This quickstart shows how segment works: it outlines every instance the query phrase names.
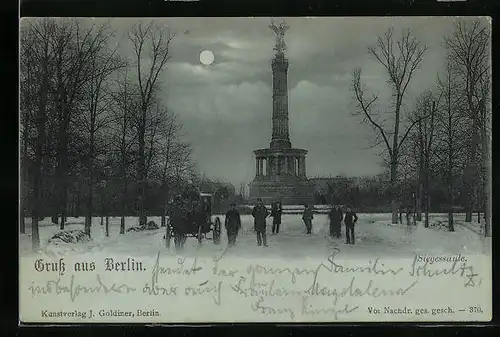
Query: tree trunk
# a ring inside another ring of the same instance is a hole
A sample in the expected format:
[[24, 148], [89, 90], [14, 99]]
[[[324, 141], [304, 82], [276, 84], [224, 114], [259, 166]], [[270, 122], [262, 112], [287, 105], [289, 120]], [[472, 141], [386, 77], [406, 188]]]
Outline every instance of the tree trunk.
[[416, 220], [421, 222], [422, 218], [422, 214], [423, 202], [425, 205], [424, 194], [424, 141], [422, 125], [421, 119], [418, 123], [418, 144], [419, 152], [418, 175], [418, 192], [416, 202]]
[[448, 229], [450, 232], [454, 232], [454, 226], [453, 207], [454, 203], [453, 192], [453, 180], [452, 167], [451, 165], [452, 161], [451, 152], [449, 155], [448, 180], [448, 202], [449, 206], [448, 217]]
[[[39, 109], [37, 120], [37, 127], [38, 133], [36, 150], [34, 168], [34, 197], [32, 219], [32, 248], [34, 251], [38, 250], [40, 246], [39, 229], [39, 221], [41, 213], [41, 203], [43, 197], [42, 180], [42, 164], [43, 148], [45, 141], [45, 104], [41, 102]], [[43, 96], [39, 99], [43, 100]]]
[[125, 176], [124, 178], [124, 189], [122, 193], [122, 207], [121, 211], [122, 213], [120, 223], [120, 234], [125, 234], [125, 219], [126, 205], [127, 185], [127, 181]]
[[23, 124], [24, 124], [23, 133], [23, 145], [22, 162], [22, 166], [23, 181], [21, 186], [23, 186], [22, 193], [20, 209], [20, 233], [24, 235], [26, 231], [25, 227], [25, 216], [26, 204], [27, 198], [29, 194], [28, 190], [27, 185], [29, 179], [28, 170], [28, 150], [29, 128], [30, 120], [28, 110], [25, 113]]
[[430, 194], [429, 187], [430, 183], [429, 170], [429, 150], [427, 150], [426, 153], [425, 163], [424, 170], [424, 200], [425, 218], [424, 227], [427, 228], [429, 227], [429, 223], [430, 201]]
[[477, 180], [476, 176], [477, 172], [477, 167], [476, 160], [478, 128], [477, 116], [473, 118], [472, 129], [471, 144], [469, 156], [469, 162], [466, 169], [466, 195], [467, 199], [466, 206], [466, 222], [472, 222], [472, 215], [474, 208], [474, 199], [476, 196], [476, 186]]
[[139, 128], [139, 134], [138, 141], [139, 147], [138, 152], [139, 158], [138, 169], [139, 191], [139, 225], [142, 226], [146, 225], [147, 221], [147, 218], [145, 210], [145, 182], [146, 176], [145, 172], [146, 168], [145, 161], [145, 129], [146, 125], [145, 121], [146, 117], [146, 111], [147, 107], [143, 107], [144, 111], [142, 112], [143, 114], [141, 124]]
[[394, 160], [392, 160], [391, 165], [391, 175], [390, 179], [391, 179], [390, 183], [391, 195], [391, 206], [392, 220], [392, 224], [397, 224], [398, 222], [398, 203], [396, 199], [397, 197], [397, 182], [396, 178], [397, 172], [397, 162]]
[[429, 221], [430, 203], [430, 198], [429, 193], [427, 193], [426, 198], [425, 218], [425, 220], [424, 227], [427, 228], [429, 227]]
[[69, 113], [63, 106], [58, 108], [63, 109], [61, 113], [60, 120], [61, 125], [59, 126], [58, 137], [59, 146], [58, 149], [58, 154], [57, 179], [58, 187], [57, 200], [57, 206], [56, 211], [60, 217], [60, 229], [64, 230], [66, 218], [67, 196], [67, 189], [68, 171], [67, 167], [68, 163], [68, 135]]
[[165, 200], [163, 203], [163, 209], [161, 217], [161, 227], [165, 227], [166, 225], [166, 215], [168, 210], [167, 209], [167, 203]]
[[92, 213], [93, 203], [93, 194], [92, 187], [93, 183], [92, 178], [90, 178], [89, 189], [89, 191], [87, 197], [87, 213], [85, 221], [85, 233], [89, 235], [90, 237], [91, 231], [92, 221], [93, 211]]
[[122, 193], [122, 205], [121, 210], [120, 227], [120, 234], [125, 234], [125, 220], [126, 204], [127, 186], [127, 182], [125, 177], [124, 182], [124, 189]]
[[121, 213], [122, 211], [120, 222], [120, 234], [125, 234], [125, 214], [127, 209], [126, 204], [128, 184], [126, 167], [127, 157], [127, 152], [126, 150], [127, 146], [126, 141], [127, 119], [126, 111], [124, 111], [121, 138], [121, 145], [120, 149], [121, 153], [121, 169], [123, 185], [123, 188], [121, 196], [122, 202]]
[[472, 211], [469, 205], [468, 207], [467, 205], [466, 212], [465, 222], [472, 222]]
[[447, 170], [448, 204], [449, 209], [448, 216], [448, 229], [450, 232], [454, 232], [454, 218], [453, 214], [454, 200], [453, 178], [454, 158], [454, 151], [453, 144], [454, 146], [453, 123], [452, 106], [451, 73], [448, 67], [448, 75], [447, 98], [447, 158]]
[[123, 214], [120, 219], [120, 234], [125, 234], [125, 217]]
[[[93, 171], [94, 170], [90, 169], [89, 176], [89, 189], [87, 197], [87, 214], [85, 220], [85, 233], [89, 235], [90, 236], [91, 235], [91, 231], [93, 212]], [[92, 165], [94, 164], [89, 164]]]
[[105, 223], [105, 233], [106, 237], [109, 237], [109, 218], [110, 217], [106, 216]]
[[88, 167], [89, 189], [87, 199], [87, 215], [85, 223], [85, 232], [90, 236], [91, 227], [92, 223], [93, 211], [93, 189], [94, 183], [93, 179], [94, 171], [95, 134], [95, 115], [93, 111], [91, 111], [90, 125], [89, 146], [90, 146], [88, 156]]
[[41, 215], [41, 207], [43, 195], [42, 174], [42, 162], [44, 154], [45, 138], [46, 108], [48, 89], [48, 41], [45, 41], [45, 56], [41, 63], [42, 69], [42, 79], [40, 85], [40, 89], [39, 102], [36, 122], [38, 135], [37, 136], [34, 170], [34, 196], [32, 224], [32, 248], [34, 251], [38, 250], [40, 246], [39, 229], [39, 219]]
[[[423, 183], [419, 183], [418, 194], [417, 192], [416, 201], [416, 220], [418, 221], [422, 221], [422, 208], [423, 210], [422, 203], [423, 199], [424, 201], [424, 188]], [[421, 179], [423, 178], [418, 178]]]
[[487, 131], [487, 125], [486, 108], [484, 103], [482, 107], [483, 111], [483, 119], [482, 126], [483, 140], [482, 138], [483, 146], [482, 157], [483, 176], [484, 210], [484, 223], [485, 221], [484, 233], [486, 237], [490, 237], [492, 233], [491, 230], [491, 211], [492, 189], [490, 181], [491, 179], [491, 172], [490, 149], [490, 143], [489, 134]]

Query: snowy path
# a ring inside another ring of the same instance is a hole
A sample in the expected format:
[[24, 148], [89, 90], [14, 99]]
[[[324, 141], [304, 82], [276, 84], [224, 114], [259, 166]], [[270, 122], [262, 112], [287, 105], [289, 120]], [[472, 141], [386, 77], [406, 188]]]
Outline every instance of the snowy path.
[[[271, 235], [272, 219], [268, 220], [268, 248], [257, 247], [252, 218], [247, 215], [242, 216], [242, 229], [238, 237], [236, 247], [231, 248], [231, 254], [238, 256], [273, 257], [294, 259], [306, 257], [326, 256], [334, 245], [350, 256], [368, 256], [373, 255], [397, 257], [409, 257], [417, 254], [436, 255], [490, 253], [490, 241], [483, 238], [469, 224], [465, 225], [458, 215], [454, 232], [432, 228], [427, 229], [420, 225], [409, 230], [405, 225], [389, 225], [390, 214], [360, 214], [356, 230], [356, 246], [344, 244], [345, 236], [343, 226], [342, 231], [342, 239], [332, 241], [326, 238], [328, 227], [326, 215], [318, 214], [313, 221], [313, 235], [306, 235], [300, 215], [285, 214], [282, 218], [282, 223], [279, 235]], [[50, 254], [63, 254], [83, 252], [107, 252], [113, 254], [153, 256], [159, 251], [174, 254], [172, 247], [168, 252], [162, 239], [166, 229], [144, 232], [130, 232], [123, 235], [119, 234], [120, 218], [110, 218], [110, 237], [104, 237], [104, 226], [100, 227], [100, 218], [93, 218], [92, 236], [94, 240], [90, 245], [73, 245], [62, 247], [52, 247], [46, 243], [50, 237], [59, 231], [58, 227], [50, 224], [50, 218], [45, 219], [40, 227], [41, 244], [44, 251]], [[214, 245], [212, 241], [207, 241], [199, 248], [195, 238], [188, 238], [184, 255], [215, 255], [225, 248], [227, 240], [223, 229], [221, 245]], [[23, 234], [20, 239], [20, 252], [23, 256], [29, 254], [31, 245], [29, 234]], [[83, 229], [83, 218], [69, 218], [67, 229]], [[126, 228], [137, 225], [137, 218], [126, 218]], [[431, 223], [444, 220], [444, 215], [432, 215]], [[159, 224], [161, 220], [157, 217], [148, 218]], [[27, 233], [31, 232], [28, 225]]]

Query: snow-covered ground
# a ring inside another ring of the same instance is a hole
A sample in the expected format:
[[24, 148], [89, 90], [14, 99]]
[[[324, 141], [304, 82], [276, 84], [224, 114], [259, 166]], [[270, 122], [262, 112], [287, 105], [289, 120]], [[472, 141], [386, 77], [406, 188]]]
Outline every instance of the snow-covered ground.
[[[227, 240], [224, 230], [220, 246], [209, 240], [199, 247], [196, 238], [188, 238], [183, 256], [176, 254], [172, 244], [169, 250], [162, 239], [166, 229], [119, 234], [120, 218], [110, 218], [110, 234], [107, 238], [98, 218], [93, 219], [92, 243], [55, 245], [47, 242], [60, 229], [47, 219], [40, 225], [41, 255], [32, 253], [29, 224], [26, 234], [20, 235], [20, 319], [27, 322], [62, 323], [132, 323], [262, 322], [405, 321], [488, 321], [491, 317], [491, 239], [482, 237], [478, 224], [464, 224], [464, 215], [456, 215], [455, 232], [448, 232], [444, 226], [423, 227], [421, 223], [411, 229], [404, 225], [390, 225], [390, 214], [360, 214], [356, 230], [356, 245], [346, 245], [344, 233], [342, 240], [330, 241], [327, 237], [327, 215], [317, 213], [313, 221], [313, 235], [306, 235], [300, 215], [284, 214], [279, 235], [271, 235], [271, 218], [268, 222], [268, 247], [257, 247], [252, 216], [242, 215], [242, 228], [236, 246], [226, 250]], [[417, 256], [459, 256], [467, 260], [459, 265], [448, 262], [419, 262]], [[109, 258], [123, 267], [130, 260], [141, 261], [143, 268], [118, 271], [115, 267], [108, 269]], [[83, 229], [83, 218], [68, 218], [67, 230]], [[66, 272], [39, 270], [45, 262], [53, 268], [65, 260]], [[446, 221], [446, 214], [432, 214], [431, 225]], [[126, 218], [126, 228], [137, 226], [137, 218]], [[85, 271], [79, 269], [90, 264], [94, 267]], [[160, 224], [160, 218], [150, 217], [156, 223]], [[143, 312], [154, 313], [145, 317]]]
[[[409, 228], [404, 224], [390, 225], [390, 214], [359, 214], [359, 220], [356, 226], [356, 246], [351, 246], [344, 243], [345, 238], [344, 227], [342, 227], [342, 239], [333, 242], [326, 238], [328, 231], [328, 220], [326, 215], [317, 214], [313, 221], [313, 234], [309, 236], [305, 234], [305, 228], [300, 215], [284, 214], [279, 235], [271, 235], [272, 219], [268, 219], [267, 233], [269, 247], [264, 249], [256, 246], [256, 238], [253, 229], [253, 218], [249, 215], [242, 215], [242, 228], [237, 239], [237, 245], [231, 251], [237, 256], [259, 256], [289, 258], [309, 257], [319, 255], [323, 256], [334, 246], [345, 247], [351, 256], [360, 256], [373, 254], [395, 256], [413, 256], [417, 254], [435, 254], [482, 253], [489, 254], [490, 248], [489, 240], [482, 237], [480, 223], [464, 223], [465, 214], [455, 214], [455, 232], [448, 232], [446, 228], [447, 214], [431, 214], [430, 228], [425, 228], [421, 222], [417, 226]], [[100, 226], [100, 218], [93, 218], [92, 235], [93, 243], [79, 246], [74, 244], [56, 247], [46, 243], [55, 234], [61, 230], [50, 222], [50, 218], [44, 219], [40, 224], [41, 252], [66, 254], [82, 252], [86, 250], [105, 252], [152, 256], [160, 250], [168, 252], [162, 239], [165, 232], [164, 228], [152, 231], [119, 233], [120, 217], [109, 217], [109, 237], [105, 236], [104, 226]], [[224, 230], [222, 230], [222, 241], [220, 247], [208, 240], [199, 248], [195, 238], [188, 238], [185, 251], [185, 255], [210, 255], [226, 246], [227, 238]], [[20, 254], [24, 256], [31, 253], [31, 236], [30, 219], [27, 219], [27, 233], [20, 236]], [[84, 217], [67, 219], [66, 229], [84, 229]], [[139, 220], [134, 217], [126, 217], [126, 228], [136, 226]], [[160, 224], [160, 217], [151, 217], [147, 219]], [[169, 252], [175, 254], [172, 247]]]

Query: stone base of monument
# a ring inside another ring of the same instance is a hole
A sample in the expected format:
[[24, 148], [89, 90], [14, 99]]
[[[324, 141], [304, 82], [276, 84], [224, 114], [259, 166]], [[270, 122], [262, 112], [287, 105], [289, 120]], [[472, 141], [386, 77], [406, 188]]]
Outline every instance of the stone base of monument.
[[250, 203], [256, 203], [257, 198], [261, 198], [264, 204], [269, 204], [278, 200], [280, 200], [283, 205], [302, 205], [306, 203], [312, 204], [314, 200], [314, 185], [310, 182], [306, 180], [300, 181], [273, 181], [259, 180], [255, 179], [250, 185]]

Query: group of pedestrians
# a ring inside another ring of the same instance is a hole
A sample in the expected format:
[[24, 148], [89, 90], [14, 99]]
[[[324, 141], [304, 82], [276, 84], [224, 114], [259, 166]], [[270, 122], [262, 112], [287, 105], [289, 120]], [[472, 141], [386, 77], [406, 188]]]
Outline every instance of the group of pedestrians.
[[346, 241], [347, 244], [355, 245], [355, 234], [354, 229], [355, 225], [358, 220], [357, 214], [349, 207], [346, 207], [345, 211], [346, 211], [345, 215], [344, 215], [340, 206], [333, 206], [328, 215], [330, 223], [329, 230], [330, 228], [330, 237], [335, 238], [341, 238], [341, 224], [343, 219], [345, 225]]
[[[187, 203], [179, 196], [174, 199], [170, 214], [174, 237], [175, 246], [177, 250], [181, 250], [184, 246], [189, 229], [189, 224], [202, 224], [206, 222], [207, 211], [203, 202], [195, 202]], [[272, 204], [270, 212], [266, 207], [260, 197], [251, 211], [254, 219], [254, 230], [256, 234], [257, 246], [268, 247], [266, 231], [268, 216], [273, 218], [272, 232], [273, 236], [279, 234], [283, 209], [281, 202], [277, 201]], [[333, 206], [328, 214], [329, 220], [329, 235], [333, 238], [341, 238], [341, 225], [343, 221], [345, 225], [346, 244], [355, 244], [355, 239], [354, 228], [358, 218], [356, 214], [350, 207], [345, 207], [345, 215], [340, 206]], [[228, 247], [235, 246], [237, 237], [241, 228], [241, 217], [235, 203], [231, 203], [229, 210], [226, 213], [224, 222], [228, 240]], [[312, 234], [313, 221], [315, 211], [313, 205], [305, 204], [302, 217], [308, 235]]]
[[[252, 211], [252, 215], [254, 219], [254, 230], [257, 236], [257, 245], [260, 246], [268, 247], [266, 232], [266, 220], [269, 216], [273, 217], [272, 235], [274, 235], [279, 233], [281, 222], [281, 218], [283, 210], [281, 202], [278, 201], [272, 204], [270, 213], [263, 203], [260, 197]], [[354, 229], [358, 219], [357, 214], [349, 207], [345, 207], [345, 213], [344, 215], [340, 206], [333, 206], [328, 215], [330, 222], [330, 237], [341, 238], [341, 225], [343, 220], [345, 225], [346, 243], [354, 245], [355, 243], [355, 233]], [[314, 218], [314, 209], [313, 205], [305, 204], [302, 219], [305, 225], [307, 234], [312, 235], [312, 222]]]

